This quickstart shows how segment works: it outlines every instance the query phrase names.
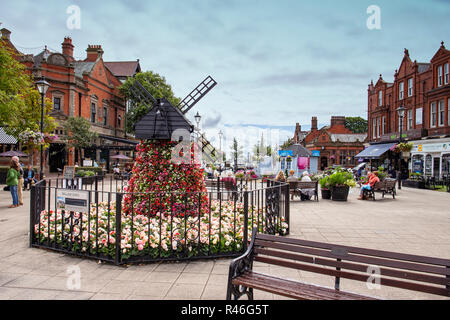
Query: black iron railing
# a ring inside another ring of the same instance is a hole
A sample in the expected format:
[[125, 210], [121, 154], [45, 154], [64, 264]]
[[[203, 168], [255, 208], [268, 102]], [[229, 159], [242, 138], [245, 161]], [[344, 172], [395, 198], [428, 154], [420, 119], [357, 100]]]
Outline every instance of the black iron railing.
[[[30, 225], [30, 246], [48, 249], [84, 257], [92, 258], [117, 264], [151, 262], [166, 260], [184, 260], [238, 256], [246, 250], [249, 240], [249, 231], [255, 228], [264, 233], [285, 235], [289, 233], [289, 188], [287, 184], [270, 181], [263, 183], [259, 181], [236, 181], [235, 186], [230, 191], [219, 179], [216, 186], [209, 186], [205, 192], [189, 193], [172, 192], [143, 194], [124, 192], [127, 183], [126, 179], [120, 180], [104, 178], [87, 184], [78, 179], [66, 181], [61, 179], [41, 181], [31, 188]], [[63, 198], [67, 190], [74, 192], [82, 200]], [[70, 207], [83, 205], [82, 199], [86, 199], [86, 210]]]

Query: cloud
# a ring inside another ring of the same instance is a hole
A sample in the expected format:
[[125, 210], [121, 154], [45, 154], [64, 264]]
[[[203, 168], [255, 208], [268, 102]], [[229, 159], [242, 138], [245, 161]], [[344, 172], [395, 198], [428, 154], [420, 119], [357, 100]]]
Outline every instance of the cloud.
[[210, 114], [209, 113], [203, 123], [203, 128], [215, 128], [220, 122], [222, 118], [221, 114], [216, 111], [212, 111]]

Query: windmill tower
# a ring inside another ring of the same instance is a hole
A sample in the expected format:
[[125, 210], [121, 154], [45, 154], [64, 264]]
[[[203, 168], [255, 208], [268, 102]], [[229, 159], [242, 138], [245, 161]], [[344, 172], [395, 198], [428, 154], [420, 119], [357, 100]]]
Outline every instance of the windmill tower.
[[[135, 126], [135, 130], [136, 138], [143, 140], [170, 140], [175, 131], [181, 129], [186, 130], [190, 133], [194, 132], [194, 127], [185, 116], [211, 89], [218, 84], [210, 75], [205, 79], [176, 106], [173, 106], [166, 98], [156, 99], [137, 81], [130, 89], [132, 95], [132, 99], [135, 103], [147, 105], [149, 111]], [[207, 161], [214, 161], [216, 157], [216, 150], [206, 138], [204, 134], [200, 134], [199, 141], [201, 150]]]
[[[197, 216], [206, 211], [208, 203], [207, 194], [203, 178], [203, 170], [193, 161], [191, 144], [179, 143], [181, 141], [190, 140], [190, 134], [194, 131], [194, 127], [184, 115], [217, 84], [211, 77], [207, 77], [204, 81], [191, 92], [178, 106], [174, 106], [165, 98], [155, 99], [137, 80], [130, 89], [131, 95], [135, 103], [146, 105], [150, 111], [135, 124], [135, 137], [143, 141], [137, 146], [138, 153], [124, 199], [124, 212], [142, 214], [148, 216], [153, 216], [159, 212], [169, 212], [176, 216]], [[203, 135], [199, 140], [202, 146], [203, 155], [208, 152], [215, 153], [215, 149]], [[177, 156], [181, 153], [191, 155], [187, 157], [188, 162], [180, 162], [174, 161], [174, 155]], [[180, 133], [182, 139], [178, 136], [178, 132], [187, 132], [188, 137]]]

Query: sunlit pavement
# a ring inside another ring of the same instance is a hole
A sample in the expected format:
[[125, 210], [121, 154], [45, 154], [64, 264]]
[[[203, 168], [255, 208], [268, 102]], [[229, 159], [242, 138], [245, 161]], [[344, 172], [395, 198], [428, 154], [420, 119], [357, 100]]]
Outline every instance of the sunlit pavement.
[[[229, 259], [176, 263], [162, 263], [121, 267], [43, 250], [29, 248], [29, 191], [24, 192], [24, 207], [8, 209], [11, 199], [10, 192], [0, 191], [0, 299], [225, 299]], [[357, 201], [358, 189], [353, 189], [348, 202], [334, 202], [327, 200], [301, 202], [296, 200], [291, 203], [291, 232], [290, 237], [392, 251], [446, 258], [450, 258], [450, 211], [449, 207], [450, 193], [404, 188], [398, 191], [398, 197], [394, 200], [388, 195], [383, 200], [371, 201]], [[388, 299], [441, 299], [438, 297], [405, 290], [383, 287], [377, 290], [369, 290], [365, 284], [341, 279], [341, 289]], [[334, 279], [300, 271], [255, 263], [255, 270], [319, 285], [334, 286]], [[255, 290], [255, 299], [284, 299], [284, 298]], [[70, 273], [80, 269], [80, 282], [74, 281]]]

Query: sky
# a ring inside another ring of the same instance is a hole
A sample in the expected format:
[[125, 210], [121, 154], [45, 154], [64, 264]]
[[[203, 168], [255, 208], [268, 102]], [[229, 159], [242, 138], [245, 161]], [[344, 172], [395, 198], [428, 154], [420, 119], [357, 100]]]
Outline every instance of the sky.
[[[0, 15], [2, 26], [12, 31], [11, 40], [21, 52], [37, 54], [45, 46], [60, 52], [64, 36], [70, 36], [75, 46], [74, 56], [79, 59], [85, 59], [88, 44], [102, 44], [104, 61], [126, 61], [139, 59], [143, 70], [151, 70], [164, 76], [178, 97], [183, 98], [209, 74], [219, 83], [187, 114], [191, 121], [197, 111], [202, 117], [202, 129], [213, 144], [227, 152], [235, 136], [244, 147], [245, 155], [264, 134], [265, 140], [275, 146], [293, 136], [296, 122], [300, 123], [305, 130], [309, 128], [313, 115], [318, 117], [319, 126], [328, 125], [332, 115], [367, 117], [367, 87], [371, 80], [376, 82], [380, 74], [390, 83], [403, 57], [404, 48], [408, 48], [411, 58], [420, 62], [429, 62], [443, 40], [450, 48], [450, 0], [399, 0], [395, 1], [373, 0], [310, 1], [292, 0], [108, 0], [66, 0], [16, 1], [2, 0]], [[74, 21], [74, 11], [69, 11], [74, 4], [80, 11], [79, 19]], [[379, 8], [379, 16], [368, 10], [371, 5]], [[368, 28], [369, 23], [379, 22], [378, 28]], [[221, 144], [218, 135], [219, 130], [225, 133]]]

